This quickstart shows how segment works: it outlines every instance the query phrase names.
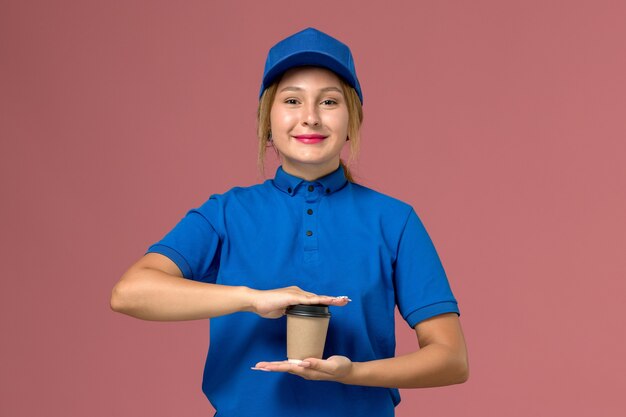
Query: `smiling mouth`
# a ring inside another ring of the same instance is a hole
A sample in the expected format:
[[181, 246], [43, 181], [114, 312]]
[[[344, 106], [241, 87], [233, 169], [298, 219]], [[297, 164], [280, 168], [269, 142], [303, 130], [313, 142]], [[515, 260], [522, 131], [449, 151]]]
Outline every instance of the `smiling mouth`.
[[313, 144], [321, 142], [326, 138], [322, 136], [307, 137], [305, 136], [295, 136], [295, 140], [296, 139], [301, 142], [307, 144]]
[[311, 134], [307, 134], [295, 135], [294, 138], [303, 143], [308, 144], [313, 144], [318, 143], [326, 139], [326, 136], [319, 134], [313, 133]]

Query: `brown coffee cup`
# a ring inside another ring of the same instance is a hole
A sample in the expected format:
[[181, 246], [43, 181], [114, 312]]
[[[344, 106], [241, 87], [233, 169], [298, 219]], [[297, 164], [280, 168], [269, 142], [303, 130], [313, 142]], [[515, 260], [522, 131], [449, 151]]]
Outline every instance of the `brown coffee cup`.
[[322, 359], [329, 322], [331, 316], [327, 305], [296, 305], [286, 308], [287, 322], [287, 356], [289, 361], [293, 362], [297, 362], [307, 358], [315, 358]]

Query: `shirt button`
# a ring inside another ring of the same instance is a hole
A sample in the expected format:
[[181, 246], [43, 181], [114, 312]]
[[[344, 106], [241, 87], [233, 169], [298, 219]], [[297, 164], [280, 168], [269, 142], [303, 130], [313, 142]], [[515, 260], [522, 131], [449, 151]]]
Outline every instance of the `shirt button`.
[[292, 188], [290, 186], [288, 189], [288, 193], [291, 193], [292, 192]]
[[312, 209], [308, 209], [307, 212], [310, 216], [311, 215], [313, 214], [313, 210]]
[[313, 185], [309, 185], [308, 187], [308, 191], [310, 192], [314, 191], [314, 187]]
[[313, 234], [313, 232], [309, 230], [309, 231], [306, 232], [307, 237], [308, 236], [312, 236]]
[[325, 190], [326, 194], [329, 194], [331, 190], [328, 188]]

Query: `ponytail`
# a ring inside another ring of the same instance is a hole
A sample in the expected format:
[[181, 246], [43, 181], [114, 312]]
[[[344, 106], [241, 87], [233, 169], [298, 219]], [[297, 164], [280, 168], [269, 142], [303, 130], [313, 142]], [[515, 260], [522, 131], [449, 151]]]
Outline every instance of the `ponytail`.
[[346, 177], [348, 181], [353, 183], [355, 182], [353, 177], [348, 167], [341, 158], [340, 161], [340, 165], [343, 169]]

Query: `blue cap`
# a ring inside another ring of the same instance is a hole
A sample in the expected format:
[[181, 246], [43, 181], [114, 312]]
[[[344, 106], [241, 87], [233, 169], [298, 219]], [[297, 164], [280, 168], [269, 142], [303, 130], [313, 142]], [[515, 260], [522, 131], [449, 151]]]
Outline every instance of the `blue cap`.
[[363, 98], [359, 82], [357, 78], [352, 54], [348, 46], [336, 39], [316, 29], [309, 27], [282, 40], [271, 48], [266, 59], [265, 68], [259, 98], [262, 96], [264, 90], [278, 77], [292, 67], [308, 65], [324, 67], [329, 69], [341, 77], [351, 86], [355, 89], [362, 104]]

